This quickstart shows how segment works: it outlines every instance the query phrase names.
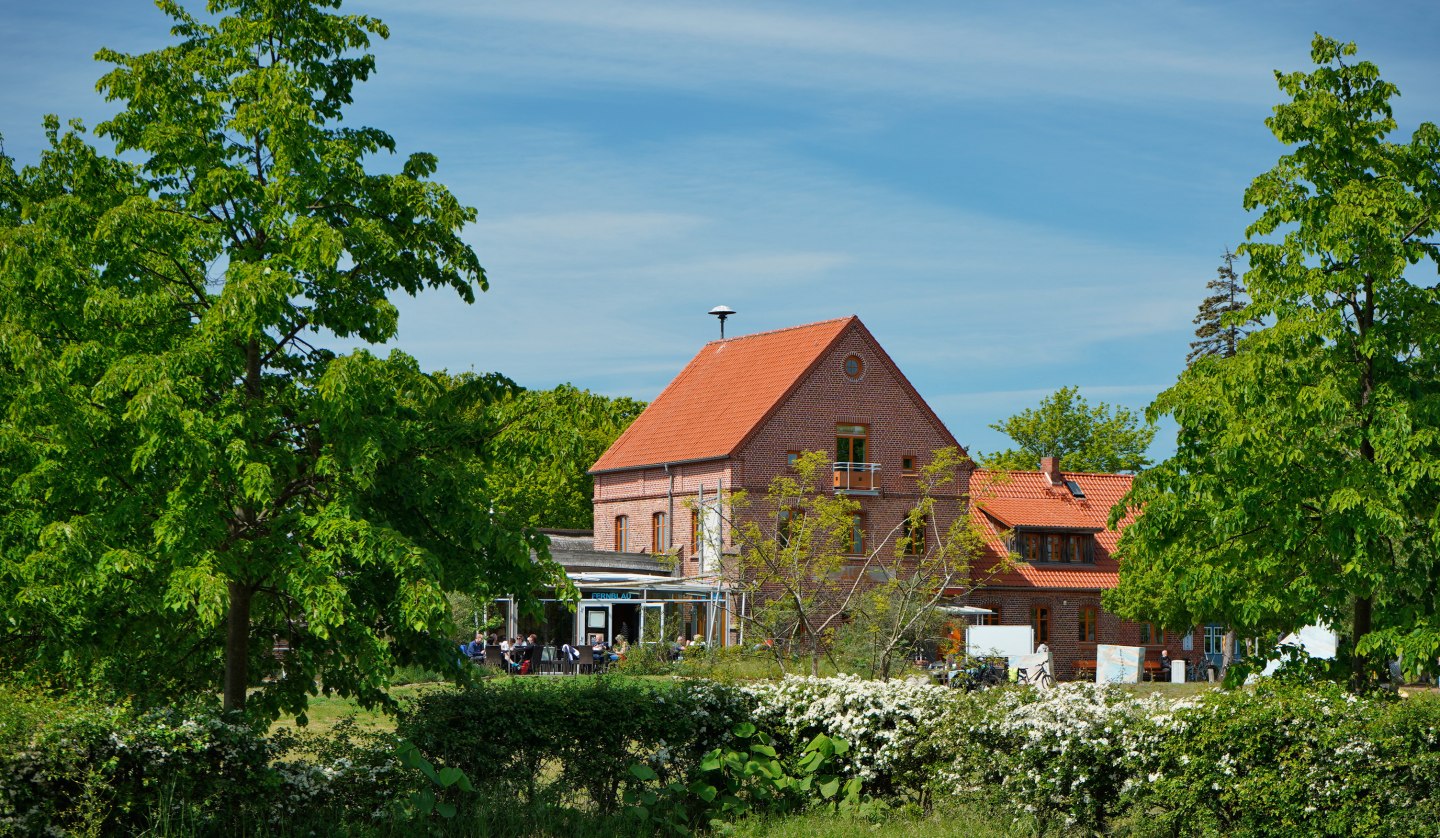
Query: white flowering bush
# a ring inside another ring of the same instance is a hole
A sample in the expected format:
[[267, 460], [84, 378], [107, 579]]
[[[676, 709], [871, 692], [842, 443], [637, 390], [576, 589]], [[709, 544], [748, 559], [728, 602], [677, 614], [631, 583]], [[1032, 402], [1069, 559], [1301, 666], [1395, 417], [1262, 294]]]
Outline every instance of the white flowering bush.
[[1132, 832], [1143, 835], [1408, 835], [1433, 833], [1440, 806], [1440, 702], [1433, 695], [1400, 700], [1388, 696], [1358, 697], [1328, 683], [1288, 684], [1263, 681], [1252, 689], [1210, 694], [1172, 714], [1148, 774], [1130, 790], [1133, 801]]
[[1051, 690], [1011, 689], [993, 690], [973, 696], [973, 706], [946, 732], [952, 746], [952, 760], [939, 776], [940, 785], [960, 796], [1004, 807], [1018, 816], [1032, 819], [1042, 831], [1061, 825], [1087, 831], [1102, 830], [1121, 807], [1122, 795], [1134, 777], [1144, 776], [1174, 704], [1158, 697], [1138, 697], [1116, 687], [1064, 683]]
[[947, 746], [936, 736], [965, 699], [961, 693], [919, 681], [903, 680], [883, 682], [848, 676], [821, 678], [791, 676], [778, 681], [757, 682], [739, 687], [754, 703], [752, 711], [755, 725], [789, 742], [803, 744], [819, 733], [846, 741], [851, 747], [844, 757], [845, 771], [863, 781], [867, 794], [885, 796], [905, 790], [919, 792], [926, 788], [934, 765], [943, 755]]

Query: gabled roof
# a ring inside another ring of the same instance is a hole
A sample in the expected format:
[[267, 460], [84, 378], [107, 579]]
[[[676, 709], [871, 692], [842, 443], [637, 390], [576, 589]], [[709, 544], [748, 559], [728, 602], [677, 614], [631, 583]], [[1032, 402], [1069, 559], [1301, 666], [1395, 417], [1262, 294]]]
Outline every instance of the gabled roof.
[[786, 398], [852, 324], [860, 326], [858, 318], [852, 316], [707, 343], [689, 363], [590, 469], [594, 473], [670, 463], [717, 459], [730, 456]]
[[985, 539], [992, 561], [1009, 552], [1001, 533], [1015, 529], [1094, 532], [1096, 541], [1094, 565], [1032, 564], [1022, 561], [989, 581], [989, 586], [1099, 590], [1115, 587], [1118, 581], [1118, 563], [1113, 554], [1120, 532], [1106, 528], [1109, 511], [1131, 487], [1132, 475], [1062, 472], [1063, 479], [1076, 482], [1086, 497], [1076, 499], [1064, 484], [1053, 486], [1044, 473], [1036, 471], [1000, 471], [976, 470], [971, 478], [971, 519]]

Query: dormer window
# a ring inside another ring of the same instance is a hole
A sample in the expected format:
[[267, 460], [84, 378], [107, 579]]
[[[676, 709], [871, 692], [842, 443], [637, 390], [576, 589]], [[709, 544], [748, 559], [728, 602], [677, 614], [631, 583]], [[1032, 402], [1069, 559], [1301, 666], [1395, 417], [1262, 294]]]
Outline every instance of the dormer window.
[[1032, 563], [1094, 564], [1094, 536], [1090, 533], [1061, 532], [1033, 530], [1020, 530], [1013, 535], [1013, 551], [1024, 561]]

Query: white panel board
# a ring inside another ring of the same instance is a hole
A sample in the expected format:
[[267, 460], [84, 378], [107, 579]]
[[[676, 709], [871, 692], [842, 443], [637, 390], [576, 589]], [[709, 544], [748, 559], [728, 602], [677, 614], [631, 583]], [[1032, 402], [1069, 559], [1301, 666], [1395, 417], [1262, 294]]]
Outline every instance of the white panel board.
[[1034, 653], [1033, 628], [1027, 625], [1020, 626], [981, 625], [968, 627], [966, 631], [966, 644], [967, 654], [976, 658], [995, 657], [1013, 658]]
[[1098, 644], [1096, 648], [1097, 662], [1096, 679], [1097, 683], [1139, 683], [1144, 648], [1139, 647]]
[[707, 575], [721, 572], [721, 516], [718, 503], [710, 501], [703, 504], [701, 508], [700, 535], [700, 572]]

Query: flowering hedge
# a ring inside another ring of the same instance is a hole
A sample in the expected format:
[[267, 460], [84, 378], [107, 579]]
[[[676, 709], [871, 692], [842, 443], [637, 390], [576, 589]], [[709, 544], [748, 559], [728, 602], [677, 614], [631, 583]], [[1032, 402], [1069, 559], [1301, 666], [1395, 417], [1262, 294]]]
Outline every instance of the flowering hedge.
[[[1010, 816], [1040, 833], [1163, 835], [1430, 834], [1440, 819], [1440, 696], [1355, 698], [1334, 685], [1268, 683], [1176, 701], [1105, 687], [1066, 684], [1047, 692], [1008, 687], [970, 695], [918, 682], [795, 678], [743, 685], [607, 678], [505, 680], [476, 689], [431, 691], [401, 719], [401, 728], [435, 764], [463, 768], [480, 791], [472, 803], [537, 801], [596, 815], [618, 806], [618, 792], [639, 777], [629, 767], [644, 762], [663, 783], [691, 778], [701, 753], [728, 744], [738, 722], [754, 724], [791, 750], [821, 733], [849, 742], [837, 770], [863, 781], [865, 795], [901, 801], [951, 795]], [[265, 734], [201, 706], [145, 713], [0, 690], [0, 834], [135, 834], [166, 823], [205, 835], [241, 821], [262, 832], [334, 832], [341, 823], [354, 834], [403, 834], [393, 804], [424, 785], [395, 755], [395, 737], [342, 726], [327, 734]]]
[[793, 744], [802, 744], [820, 733], [845, 740], [851, 746], [842, 761], [848, 774], [862, 779], [869, 794], [885, 796], [905, 791], [919, 792], [927, 788], [935, 764], [943, 758], [948, 746], [934, 734], [943, 729], [962, 706], [962, 693], [918, 681], [872, 681], [856, 677], [816, 678], [789, 676], [780, 681], [755, 682], [739, 689], [752, 702], [750, 710], [754, 724]]

